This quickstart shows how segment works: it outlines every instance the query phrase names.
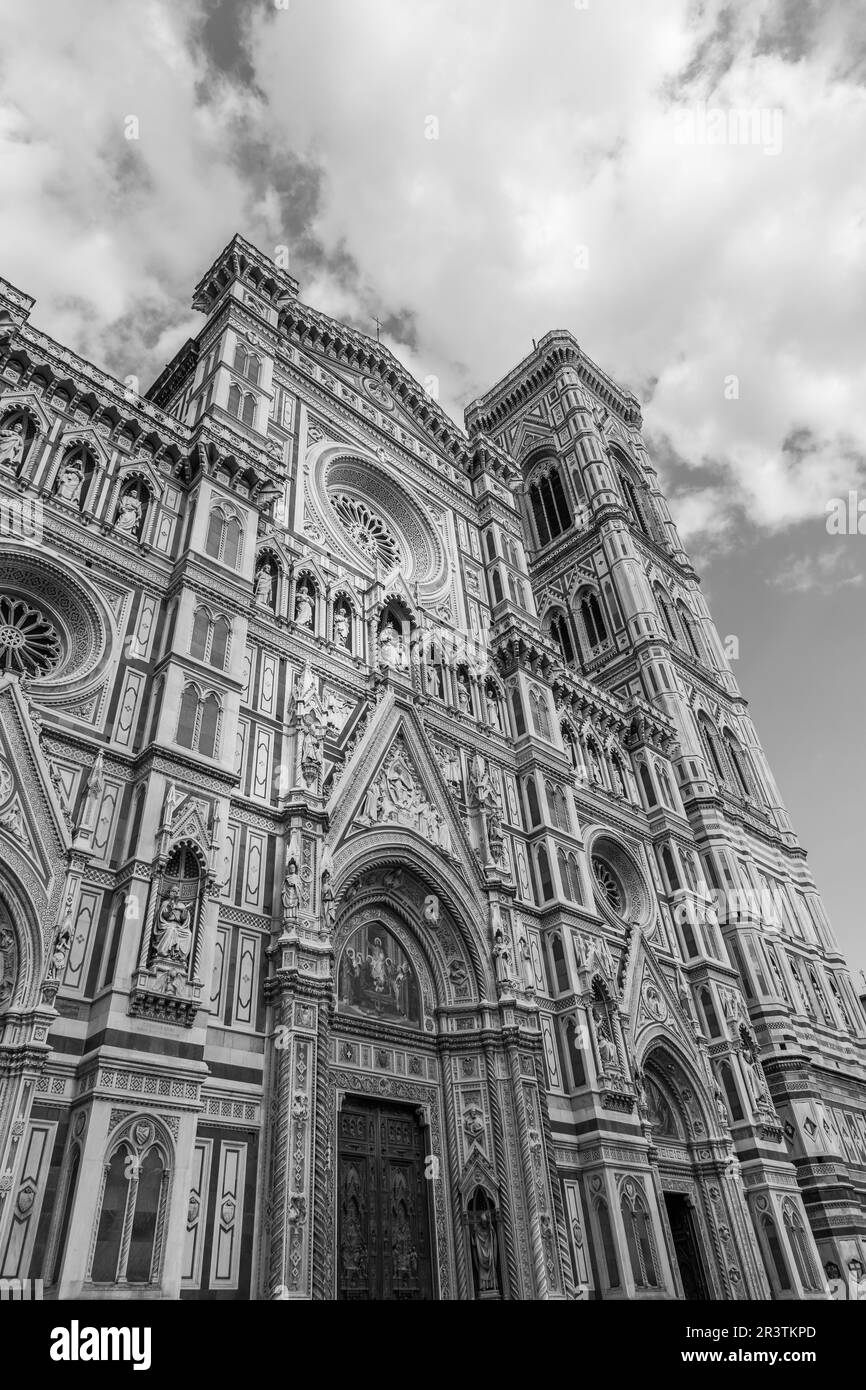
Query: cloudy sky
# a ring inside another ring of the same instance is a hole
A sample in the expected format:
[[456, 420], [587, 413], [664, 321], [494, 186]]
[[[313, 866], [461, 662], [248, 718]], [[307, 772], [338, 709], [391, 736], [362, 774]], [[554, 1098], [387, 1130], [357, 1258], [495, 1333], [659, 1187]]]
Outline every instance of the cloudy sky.
[[144, 387], [200, 320], [188, 309], [192, 285], [236, 229], [269, 253], [286, 244], [306, 301], [369, 332], [378, 315], [387, 343], [416, 375], [440, 378], [442, 404], [460, 420], [463, 406], [509, 369], [548, 328], [570, 328], [590, 355], [643, 400], [648, 441], [702, 575], [720, 632], [740, 638], [737, 672], [839, 935], [855, 969], [866, 967], [860, 865], [866, 851], [861, 789], [866, 783], [863, 727], [866, 536], [827, 534], [827, 500], [866, 487], [866, 302], [866, 16], [854, 0], [753, 0], [731, 6], [712, 0], [75, 0], [0, 0], [0, 273], [37, 298], [37, 325], [119, 375], [136, 374]]

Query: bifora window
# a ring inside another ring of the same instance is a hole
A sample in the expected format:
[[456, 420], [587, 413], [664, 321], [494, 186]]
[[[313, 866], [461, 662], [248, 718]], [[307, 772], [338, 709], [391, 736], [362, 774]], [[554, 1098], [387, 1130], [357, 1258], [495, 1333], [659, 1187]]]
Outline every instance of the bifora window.
[[532, 483], [529, 489], [529, 497], [539, 542], [543, 546], [561, 534], [571, 526], [571, 517], [559, 469], [555, 466], [550, 468], [549, 472]]

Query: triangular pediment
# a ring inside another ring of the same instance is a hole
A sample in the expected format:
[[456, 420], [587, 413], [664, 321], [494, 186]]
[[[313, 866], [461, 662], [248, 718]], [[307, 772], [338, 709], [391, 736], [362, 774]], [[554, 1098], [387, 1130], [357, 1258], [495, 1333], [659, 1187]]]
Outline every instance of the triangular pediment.
[[540, 416], [524, 416], [514, 433], [512, 452], [518, 463], [523, 464], [533, 449], [556, 448], [556, 440], [548, 422]]
[[0, 413], [4, 416], [14, 409], [28, 410], [37, 422], [42, 433], [48, 433], [51, 427], [52, 421], [38, 397], [33, 392], [26, 391], [13, 391], [3, 395], [0, 401]]
[[630, 1031], [636, 1050], [640, 1047], [645, 1035], [665, 1032], [676, 1038], [688, 1052], [694, 1053], [697, 1048], [694, 1025], [676, 986], [674, 970], [663, 968], [650, 944], [641, 937], [635, 947], [629, 963], [624, 984], [623, 1008], [630, 1018]]
[[75, 427], [65, 431], [61, 438], [61, 448], [64, 453], [83, 445], [90, 450], [103, 467], [107, 467], [110, 460], [111, 454], [95, 430], [87, 425], [82, 427]]
[[441, 863], [442, 872], [459, 875], [467, 884], [480, 885], [481, 871], [428, 737], [415, 712], [398, 705], [393, 694], [388, 693], [376, 708], [328, 802], [331, 823], [329, 843], [334, 854], [356, 837], [374, 834], [431, 851]]

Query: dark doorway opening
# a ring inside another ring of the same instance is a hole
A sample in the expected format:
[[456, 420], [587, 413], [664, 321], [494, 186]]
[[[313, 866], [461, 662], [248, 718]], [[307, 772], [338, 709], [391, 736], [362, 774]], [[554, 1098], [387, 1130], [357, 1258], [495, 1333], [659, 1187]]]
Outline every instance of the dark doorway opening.
[[711, 1297], [702, 1260], [697, 1225], [693, 1209], [684, 1193], [665, 1191], [664, 1196], [673, 1242], [674, 1252], [680, 1275], [685, 1300], [706, 1300]]

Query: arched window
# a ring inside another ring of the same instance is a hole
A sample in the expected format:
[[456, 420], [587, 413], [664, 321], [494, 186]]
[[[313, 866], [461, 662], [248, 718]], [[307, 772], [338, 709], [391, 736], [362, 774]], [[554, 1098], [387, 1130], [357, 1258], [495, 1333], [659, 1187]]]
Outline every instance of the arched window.
[[534, 827], [540, 823], [541, 818], [538, 797], [534, 777], [531, 775], [527, 777], [524, 785], [528, 810], [530, 827]]
[[757, 799], [758, 795], [751, 767], [747, 756], [738, 741], [730, 731], [726, 729], [724, 738], [731, 764], [734, 770], [738, 790], [747, 799]]
[[227, 407], [230, 414], [236, 418], [239, 418], [241, 409], [242, 395], [240, 388], [236, 383], [232, 383], [229, 389]]
[[585, 590], [579, 599], [579, 610], [583, 623], [590, 649], [594, 650], [607, 640], [608, 635], [598, 595], [593, 590]]
[[777, 1285], [780, 1291], [788, 1291], [791, 1287], [790, 1279], [787, 1267], [782, 1251], [775, 1223], [769, 1213], [762, 1213], [760, 1220], [760, 1227], [764, 1242], [771, 1261]]
[[668, 845], [664, 845], [661, 850], [661, 860], [668, 886], [669, 892], [677, 892], [681, 887], [681, 883], [677, 871], [672, 851]]
[[545, 475], [537, 478], [529, 487], [529, 498], [539, 544], [543, 546], [557, 537], [571, 526], [571, 518], [559, 468], [553, 464], [548, 469]]
[[646, 1205], [642, 1195], [635, 1193], [631, 1195], [624, 1193], [621, 1202], [621, 1211], [635, 1286], [639, 1288], [658, 1287], [658, 1277], [650, 1224]]
[[545, 787], [549, 813], [552, 824], [558, 829], [569, 830], [570, 828], [567, 805], [563, 788], [551, 782], [546, 782]]
[[784, 1211], [784, 1222], [789, 1242], [802, 1286], [807, 1289], [816, 1290], [823, 1287], [817, 1272], [806, 1233], [798, 1210], [791, 1203], [786, 1203]]
[[621, 628], [623, 625], [621, 612], [614, 589], [609, 581], [605, 581], [603, 587], [608, 609], [615, 628]]
[[562, 847], [557, 847], [557, 861], [563, 896], [570, 901], [574, 901], [572, 896], [568, 862], [566, 854]]
[[236, 347], [234, 361], [234, 369], [254, 385], [258, 385], [261, 371], [261, 361], [254, 353], [249, 352], [240, 341]]
[[212, 758], [217, 755], [221, 710], [220, 698], [213, 692], [204, 695], [195, 684], [186, 684], [182, 695], [176, 737], [178, 745]]
[[542, 901], [547, 901], [554, 896], [549, 860], [546, 850], [543, 846], [538, 849], [537, 858]]
[[700, 636], [699, 626], [694, 616], [681, 599], [677, 604], [677, 612], [681, 628], [685, 635], [689, 650], [694, 659], [699, 662], [706, 662], [706, 654]]
[[571, 899], [580, 904], [583, 900], [581, 885], [581, 878], [577, 859], [574, 853], [570, 852], [567, 857], [570, 883], [571, 887], [570, 894]]
[[526, 732], [526, 724], [523, 704], [519, 690], [516, 687], [512, 692], [511, 697], [511, 701], [514, 719], [516, 737], [524, 736]]
[[498, 568], [491, 570], [491, 580], [493, 592], [493, 597], [494, 605], [502, 602], [504, 597], [503, 593], [501, 577]]
[[552, 738], [548, 706], [545, 694], [535, 686], [530, 689], [530, 703], [533, 729], [536, 734], [548, 740]]
[[553, 932], [550, 941], [555, 983], [558, 992], [562, 993], [569, 988], [569, 981], [567, 965], [562, 938], [559, 932]]
[[557, 644], [566, 665], [573, 665], [575, 657], [574, 646], [572, 641], [569, 623], [565, 613], [556, 613], [550, 620], [549, 628], [551, 636]]
[[675, 810], [677, 805], [669, 778], [666, 770], [660, 763], [656, 763], [655, 768], [662, 794], [663, 801], [669, 809]]
[[607, 1202], [602, 1198], [595, 1204], [595, 1210], [601, 1241], [608, 1287], [613, 1288], [620, 1288], [620, 1279], [616, 1254], [616, 1249]]
[[673, 606], [670, 599], [663, 589], [659, 584], [654, 584], [653, 589], [655, 599], [663, 620], [664, 627], [670, 640], [677, 644], [681, 641], [678, 625], [674, 616]]
[[208, 555], [233, 568], [237, 568], [239, 561], [242, 532], [241, 522], [236, 515], [225, 512], [220, 506], [213, 508], [210, 514], [205, 550]]
[[255, 420], [256, 402], [255, 396], [249, 393], [244, 396], [243, 406], [240, 417], [243, 423], [252, 426]]
[[720, 738], [718, 732], [710, 723], [707, 717], [703, 715], [698, 719], [698, 725], [706, 753], [708, 764], [719, 785], [723, 787], [728, 787], [728, 777], [724, 754], [722, 750]]
[[210, 613], [204, 608], [198, 608], [195, 612], [190, 647], [190, 656], [197, 660], [204, 661], [209, 641], [211, 625]]
[[200, 717], [197, 748], [199, 752], [206, 756], [211, 757], [215, 756], [221, 706], [218, 698], [214, 693], [210, 693], [204, 699], [200, 706]]
[[493, 560], [497, 555], [495, 534], [492, 529], [487, 531], [485, 541], [487, 555], [489, 560]]
[[219, 616], [213, 624], [209, 661], [212, 666], [221, 670], [225, 669], [231, 630], [231, 626], [227, 618]]
[[[154, 1142], [143, 1152], [135, 1149], [129, 1140], [124, 1140], [115, 1149], [107, 1165], [90, 1276], [93, 1283], [150, 1285], [158, 1282], [166, 1203], [163, 1196], [169, 1175], [162, 1147]], [[141, 1121], [144, 1128], [152, 1134], [153, 1130], [148, 1121]]]
[[709, 989], [705, 987], [699, 991], [699, 996], [703, 1013], [706, 1021], [710, 1038], [719, 1038], [722, 1033], [715, 1007]]
[[231, 626], [230, 622], [224, 617], [212, 618], [207, 609], [200, 607], [195, 611], [190, 648], [190, 656], [199, 661], [206, 662], [220, 670], [225, 669]]
[[575, 1017], [569, 1017], [564, 1023], [564, 1032], [566, 1051], [571, 1072], [572, 1088], [576, 1089], [586, 1084], [586, 1076], [584, 1059], [581, 1041], [583, 1034], [583, 1029]]
[[624, 473], [620, 473], [620, 480], [625, 500], [634, 519], [643, 533], [649, 537], [650, 533], [642, 507], [639, 503], [636, 490], [632, 480]]
[[644, 762], [639, 762], [638, 767], [639, 777], [646, 807], [650, 809], [656, 806], [658, 803], [655, 790], [649, 770], [647, 766]]
[[739, 1095], [730, 1065], [726, 1062], [722, 1062], [717, 1069], [726, 1098], [730, 1118], [734, 1122], [741, 1121], [744, 1117], [744, 1113]]

